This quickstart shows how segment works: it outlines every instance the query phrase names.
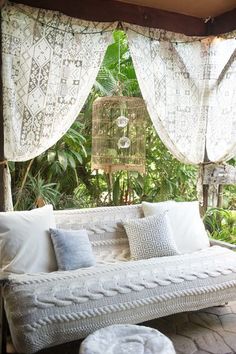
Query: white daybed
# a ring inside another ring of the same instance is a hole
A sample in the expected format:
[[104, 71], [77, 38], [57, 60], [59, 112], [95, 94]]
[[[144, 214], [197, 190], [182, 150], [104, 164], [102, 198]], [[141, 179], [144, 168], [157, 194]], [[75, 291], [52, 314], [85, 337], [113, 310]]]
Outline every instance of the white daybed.
[[130, 206], [61, 211], [55, 211], [57, 226], [70, 229], [87, 229], [97, 261], [97, 266], [73, 271], [21, 275], [11, 274], [5, 282], [3, 292], [6, 313], [14, 346], [20, 353], [30, 353], [35, 352], [43, 348], [83, 338], [97, 329], [108, 325], [120, 323], [138, 323], [174, 313], [193, 310], [221, 304], [236, 299], [236, 255], [233, 251], [217, 245], [189, 254], [135, 261], [130, 260], [128, 239], [120, 221], [129, 218], [139, 218], [143, 217], [141, 205]]

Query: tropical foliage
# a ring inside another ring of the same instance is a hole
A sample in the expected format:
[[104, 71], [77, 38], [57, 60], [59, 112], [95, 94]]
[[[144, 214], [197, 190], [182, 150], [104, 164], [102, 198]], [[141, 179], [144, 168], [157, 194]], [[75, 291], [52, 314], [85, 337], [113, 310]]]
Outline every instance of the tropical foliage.
[[206, 227], [213, 238], [231, 243], [236, 244], [236, 211], [234, 210], [228, 210], [220, 208], [210, 208], [207, 212], [204, 218], [204, 220]]

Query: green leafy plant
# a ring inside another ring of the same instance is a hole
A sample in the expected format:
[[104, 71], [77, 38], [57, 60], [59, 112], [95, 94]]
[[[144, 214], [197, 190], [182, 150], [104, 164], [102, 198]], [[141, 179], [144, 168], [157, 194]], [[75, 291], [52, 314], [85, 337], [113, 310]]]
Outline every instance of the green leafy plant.
[[60, 195], [59, 191], [55, 188], [57, 183], [46, 183], [44, 179], [43, 179], [39, 173], [37, 177], [33, 177], [30, 173], [28, 176], [27, 182], [25, 183], [23, 196], [18, 204], [17, 209], [23, 210], [27, 209], [31, 209], [36, 207], [40, 207], [46, 204], [52, 204], [55, 206]]
[[204, 217], [204, 221], [205, 225], [211, 236], [213, 238], [223, 241], [229, 242], [235, 244], [236, 244], [236, 211], [234, 210], [227, 210], [219, 208], [209, 208], [206, 213]]
[[[73, 195], [73, 189], [77, 187], [79, 180], [77, 171], [78, 165], [82, 165], [85, 158], [87, 158], [87, 152], [84, 145], [86, 142], [86, 138], [80, 133], [83, 127], [82, 123], [77, 120], [68, 131], [57, 143], [44, 153], [28, 162], [20, 163], [14, 163], [11, 168], [13, 183], [13, 195], [15, 202], [15, 210], [28, 209], [34, 205], [34, 200], [36, 191], [41, 192], [42, 196], [46, 201], [50, 199], [53, 204], [57, 207], [61, 205], [60, 200], [65, 194], [69, 195]], [[43, 193], [47, 191], [46, 195]]]

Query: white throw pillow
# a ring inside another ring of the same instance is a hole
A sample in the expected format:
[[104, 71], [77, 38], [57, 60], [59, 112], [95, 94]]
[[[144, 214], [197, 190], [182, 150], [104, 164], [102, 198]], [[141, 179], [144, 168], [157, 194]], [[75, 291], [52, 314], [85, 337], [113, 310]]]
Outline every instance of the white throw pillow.
[[26, 273], [49, 272], [57, 270], [57, 264], [54, 251], [49, 232], [49, 228], [56, 228], [52, 205], [47, 205], [41, 208], [35, 209], [28, 211], [0, 212], [0, 269], [5, 272], [22, 273]]
[[172, 234], [171, 228], [167, 217], [166, 212], [161, 214], [143, 218], [138, 219], [134, 219], [123, 221], [124, 226], [128, 237], [130, 247], [131, 257], [136, 260], [152, 258], [154, 257], [169, 256], [179, 254], [175, 243]]
[[142, 207], [145, 217], [149, 216], [158, 215], [166, 211], [169, 211], [170, 207], [171, 206], [176, 204], [176, 202], [171, 200], [167, 201], [154, 203], [146, 202], [142, 202]]
[[178, 249], [180, 253], [189, 253], [209, 247], [209, 241], [204, 225], [200, 216], [199, 209], [199, 205], [198, 201], [188, 202], [169, 202], [155, 203], [142, 202], [142, 205], [145, 216], [157, 215], [163, 212], [163, 209], [168, 211], [168, 216], [170, 220], [170, 224], [173, 232], [173, 236]]

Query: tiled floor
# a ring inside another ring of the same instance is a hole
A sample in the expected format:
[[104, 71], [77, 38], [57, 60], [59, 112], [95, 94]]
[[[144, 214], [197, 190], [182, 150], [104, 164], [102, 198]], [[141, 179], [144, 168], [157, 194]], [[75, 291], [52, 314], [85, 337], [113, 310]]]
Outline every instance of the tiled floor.
[[[229, 354], [236, 353], [236, 302], [233, 302], [228, 305], [221, 307], [215, 307], [202, 310], [196, 312], [192, 312], [177, 314], [144, 323], [146, 325], [158, 329], [172, 340], [177, 354], [202, 354], [206, 353], [223, 354]], [[74, 342], [45, 350], [40, 352], [46, 354], [78, 354], [80, 342]]]
[[148, 325], [157, 329], [168, 336], [173, 342], [177, 354], [201, 354], [206, 353], [223, 354], [236, 353], [236, 302], [235, 302], [223, 307], [216, 307], [202, 310], [195, 312], [183, 313], [174, 315], [148, 322]]

